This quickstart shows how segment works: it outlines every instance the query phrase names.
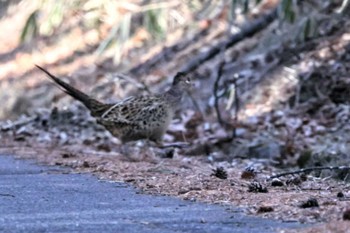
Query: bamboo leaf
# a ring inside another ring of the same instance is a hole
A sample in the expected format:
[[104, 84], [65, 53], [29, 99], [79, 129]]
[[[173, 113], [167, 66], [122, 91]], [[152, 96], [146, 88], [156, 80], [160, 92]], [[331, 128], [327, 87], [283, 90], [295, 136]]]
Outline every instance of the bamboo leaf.
[[127, 13], [123, 18], [120, 24], [120, 29], [116, 39], [116, 48], [113, 60], [114, 60], [114, 63], [120, 63], [123, 53], [125, 43], [130, 39], [130, 35], [131, 31], [130, 27], [131, 23], [131, 13]]
[[243, 13], [246, 14], [249, 12], [249, 0], [244, 0], [243, 5]]
[[303, 33], [304, 40], [306, 40], [309, 36], [311, 33], [311, 22], [310, 18], [308, 18], [305, 23]]
[[285, 12], [290, 12], [292, 9], [292, 0], [282, 0], [281, 7], [282, 5], [282, 12], [287, 13]]
[[120, 24], [118, 24], [113, 27], [112, 28], [109, 33], [106, 39], [102, 41], [102, 42], [96, 50], [95, 53], [98, 57], [99, 56], [114, 42], [112, 41], [116, 39], [115, 38], [119, 29], [120, 29]]
[[317, 26], [314, 19], [310, 17], [308, 17], [303, 23], [301, 27], [301, 29], [299, 33], [299, 37], [301, 41], [305, 41], [315, 36], [316, 36], [317, 30]]
[[146, 28], [150, 33], [152, 35], [156, 38], [159, 39], [163, 38], [165, 34], [164, 27], [164, 15], [160, 14], [162, 13], [160, 9], [156, 9], [158, 10], [149, 10], [146, 12], [145, 13], [145, 26]]
[[38, 11], [36, 10], [31, 13], [26, 21], [26, 22], [21, 33], [20, 40], [21, 43], [27, 42], [33, 39], [37, 34], [38, 30], [37, 19], [37, 15]]
[[286, 11], [285, 20], [290, 23], [294, 23], [296, 18], [295, 12], [293, 11], [288, 11], [287, 13]]
[[282, 0], [280, 4], [279, 10], [279, 14], [280, 16], [283, 20], [287, 20], [289, 21], [292, 16], [291, 17], [293, 10], [293, 4], [292, 0]]

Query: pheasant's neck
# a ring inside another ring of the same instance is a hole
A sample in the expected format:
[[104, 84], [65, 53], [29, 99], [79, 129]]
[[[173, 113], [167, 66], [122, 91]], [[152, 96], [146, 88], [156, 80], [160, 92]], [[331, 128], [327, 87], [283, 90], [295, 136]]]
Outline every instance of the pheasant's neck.
[[164, 95], [164, 96], [167, 100], [168, 101], [175, 107], [181, 103], [181, 101], [183, 94], [183, 90], [176, 86], [172, 86]]

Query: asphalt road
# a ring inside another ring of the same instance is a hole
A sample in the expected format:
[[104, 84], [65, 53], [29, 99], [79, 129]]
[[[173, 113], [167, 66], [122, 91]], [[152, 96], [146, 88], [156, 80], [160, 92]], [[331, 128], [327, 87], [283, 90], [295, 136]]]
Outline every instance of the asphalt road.
[[281, 228], [287, 228], [304, 227], [296, 223], [284, 223], [245, 215], [237, 208], [228, 209], [221, 206], [185, 201], [170, 197], [137, 194], [137, 190], [128, 184], [102, 181], [91, 175], [85, 174], [73, 174], [64, 168], [36, 165], [34, 161], [22, 160], [16, 160], [11, 156], [0, 155], [0, 232], [33, 232], [37, 233], [44, 232], [94, 232], [115, 233], [120, 232], [137, 233], [150, 232], [154, 233], [191, 232], [203, 233], [208, 232], [222, 233], [229, 232], [275, 232]]

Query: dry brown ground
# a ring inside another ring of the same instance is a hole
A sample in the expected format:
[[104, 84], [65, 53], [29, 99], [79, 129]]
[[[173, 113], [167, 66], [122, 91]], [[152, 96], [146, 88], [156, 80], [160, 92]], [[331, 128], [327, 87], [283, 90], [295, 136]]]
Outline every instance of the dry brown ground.
[[[271, 186], [272, 182], [265, 179], [279, 170], [268, 165], [267, 161], [250, 159], [236, 159], [232, 163], [224, 162], [209, 162], [207, 158], [202, 156], [183, 156], [175, 152], [172, 158], [160, 158], [165, 155], [163, 150], [149, 149], [142, 147], [136, 147], [131, 151], [134, 156], [127, 156], [114, 152], [102, 152], [86, 146], [83, 150], [80, 145], [72, 146], [54, 146], [50, 147], [33, 142], [28, 138], [26, 142], [14, 143], [10, 138], [2, 139], [1, 153], [13, 154], [20, 158], [33, 158], [41, 163], [53, 165], [68, 166], [74, 168], [74, 172], [83, 173], [88, 172], [94, 174], [100, 178], [118, 182], [127, 182], [137, 187], [143, 192], [151, 194], [176, 196], [183, 199], [226, 205], [232, 205], [241, 207], [249, 214], [286, 221], [298, 221], [304, 223], [325, 223], [342, 220], [344, 212], [350, 205], [350, 185], [330, 178], [316, 178], [312, 176], [307, 176], [307, 181], [297, 180], [293, 178], [280, 178], [284, 186], [278, 187]], [[227, 171], [227, 179], [221, 179], [213, 176], [213, 168], [222, 167]], [[311, 198], [316, 198], [319, 207], [305, 208], [299, 207]], [[256, 177], [245, 178], [242, 175], [247, 167], [255, 167]], [[258, 183], [267, 189], [267, 192], [259, 192], [259, 188], [249, 192], [249, 186]], [[345, 197], [339, 197], [339, 193], [343, 193]], [[311, 230], [305, 232], [317, 232]]]

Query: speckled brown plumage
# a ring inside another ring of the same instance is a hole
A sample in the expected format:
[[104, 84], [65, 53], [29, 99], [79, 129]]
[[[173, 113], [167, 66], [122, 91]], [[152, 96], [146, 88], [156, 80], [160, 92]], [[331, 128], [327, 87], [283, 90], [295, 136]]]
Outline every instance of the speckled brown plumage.
[[97, 122], [105, 127], [113, 135], [118, 138], [123, 142], [133, 141], [143, 139], [148, 139], [157, 143], [161, 143], [163, 135], [164, 135], [173, 117], [175, 110], [181, 102], [181, 99], [185, 89], [189, 88], [191, 84], [189, 77], [183, 73], [177, 73], [174, 79], [171, 87], [167, 92], [160, 94], [127, 98], [114, 104], [106, 104], [96, 100], [56, 77], [40, 66], [36, 66], [42, 71], [51, 79], [61, 87], [63, 88], [63, 91], [84, 104], [90, 111], [92, 116], [96, 118]]

